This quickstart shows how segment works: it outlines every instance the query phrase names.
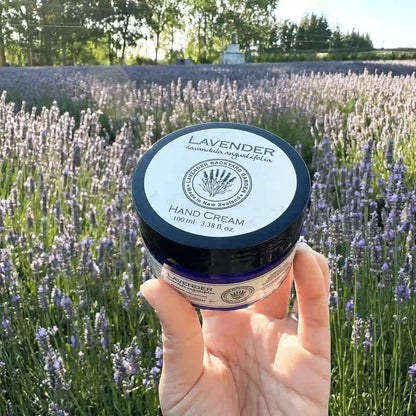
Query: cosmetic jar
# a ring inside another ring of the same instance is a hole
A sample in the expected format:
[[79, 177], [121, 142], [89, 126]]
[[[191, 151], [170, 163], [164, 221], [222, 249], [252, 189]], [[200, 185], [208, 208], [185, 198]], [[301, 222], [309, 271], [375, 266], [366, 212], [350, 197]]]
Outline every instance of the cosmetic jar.
[[145, 255], [155, 277], [164, 279], [187, 298], [196, 308], [226, 310], [242, 308], [267, 297], [281, 285], [290, 270], [310, 194], [310, 177], [304, 161], [294, 148], [281, 138], [261, 128], [238, 123], [214, 122], [190, 126], [174, 132], [157, 141], [140, 159], [132, 177], [132, 197], [138, 215], [141, 237], [146, 248]]

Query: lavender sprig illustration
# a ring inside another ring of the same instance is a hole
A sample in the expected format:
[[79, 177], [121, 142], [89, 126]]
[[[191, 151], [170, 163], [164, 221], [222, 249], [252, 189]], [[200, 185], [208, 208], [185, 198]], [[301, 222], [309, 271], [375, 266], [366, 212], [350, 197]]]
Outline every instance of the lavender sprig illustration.
[[247, 295], [247, 290], [241, 289], [240, 290], [236, 290], [230, 293], [230, 297], [234, 300], [238, 301], [239, 300]]
[[203, 172], [203, 176], [202, 181], [203, 185], [200, 184], [201, 188], [206, 192], [212, 197], [218, 194], [223, 194], [230, 191], [234, 181], [236, 178], [235, 176], [231, 177], [231, 172], [226, 173], [226, 171], [224, 168], [221, 174], [218, 168], [215, 170], [211, 169], [208, 176], [206, 171]]

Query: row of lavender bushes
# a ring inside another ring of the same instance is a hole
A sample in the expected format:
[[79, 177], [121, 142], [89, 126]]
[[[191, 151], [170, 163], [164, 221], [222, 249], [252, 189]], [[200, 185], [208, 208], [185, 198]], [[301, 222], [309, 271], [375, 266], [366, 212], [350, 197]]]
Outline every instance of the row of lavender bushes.
[[[364, 73], [330, 74], [316, 73], [268, 76], [252, 84], [223, 79], [184, 82], [180, 79], [163, 85], [154, 84], [138, 88], [134, 82], [117, 83], [79, 74], [72, 92], [89, 91], [83, 98], [91, 108], [72, 115], [59, 109], [56, 103], [38, 110], [9, 102], [4, 92], [0, 101], [0, 332], [0, 415], [107, 415], [158, 415], [157, 385], [161, 367], [160, 330], [156, 318], [139, 293], [139, 285], [152, 276], [141, 250], [137, 219], [129, 193], [132, 170], [145, 150], [162, 135], [188, 125], [218, 120], [257, 124], [290, 140], [307, 160], [313, 179], [313, 191], [304, 236], [313, 247], [327, 255], [331, 269], [332, 389], [330, 405], [332, 415], [416, 415], [414, 392], [416, 384], [415, 314], [416, 124], [416, 79], [414, 75], [398, 76]], [[105, 115], [108, 127], [101, 125]]]

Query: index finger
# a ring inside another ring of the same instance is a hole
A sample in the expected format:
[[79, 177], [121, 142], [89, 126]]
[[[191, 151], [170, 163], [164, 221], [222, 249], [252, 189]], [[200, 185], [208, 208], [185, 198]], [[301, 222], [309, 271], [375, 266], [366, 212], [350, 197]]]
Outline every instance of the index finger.
[[330, 332], [328, 298], [327, 288], [329, 279], [329, 274], [327, 266], [321, 269], [322, 258], [318, 260], [318, 253], [314, 252], [307, 244], [301, 243], [298, 246], [294, 261], [294, 278], [298, 302], [299, 316], [298, 336], [303, 347], [312, 353], [326, 357], [330, 356]]

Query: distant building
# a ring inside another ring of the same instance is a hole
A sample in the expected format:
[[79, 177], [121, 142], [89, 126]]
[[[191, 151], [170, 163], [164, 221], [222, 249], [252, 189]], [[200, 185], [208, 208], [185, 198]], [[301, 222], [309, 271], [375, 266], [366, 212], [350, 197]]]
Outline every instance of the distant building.
[[241, 53], [239, 49], [239, 45], [237, 42], [237, 38], [236, 34], [232, 34], [232, 43], [228, 46], [226, 50], [222, 52], [221, 59], [221, 64], [232, 65], [244, 64], [245, 62], [245, 57], [244, 53]]

